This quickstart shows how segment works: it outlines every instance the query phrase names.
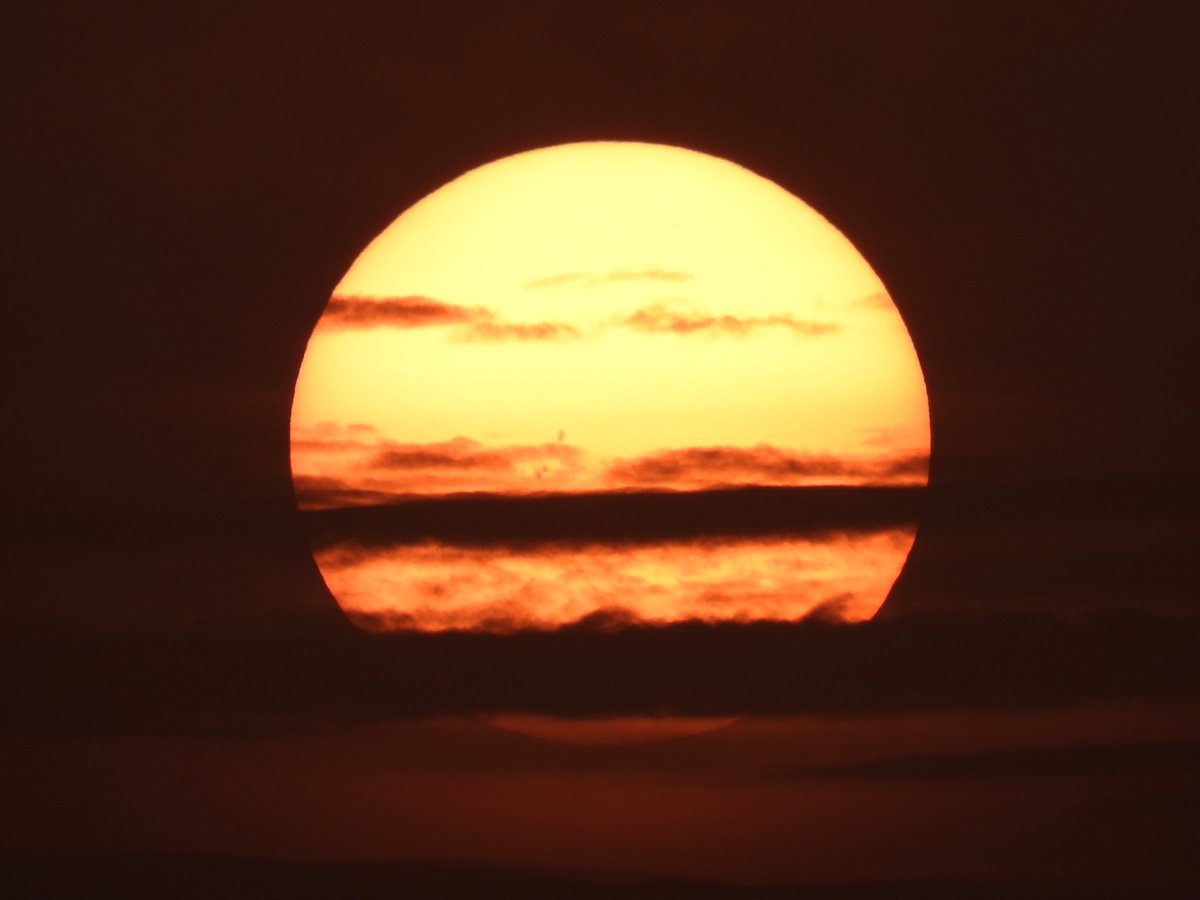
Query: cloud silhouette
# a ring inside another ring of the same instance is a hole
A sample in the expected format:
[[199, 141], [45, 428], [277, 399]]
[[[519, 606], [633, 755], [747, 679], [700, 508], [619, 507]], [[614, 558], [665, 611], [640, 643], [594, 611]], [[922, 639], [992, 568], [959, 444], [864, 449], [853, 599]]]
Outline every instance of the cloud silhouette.
[[355, 432], [334, 425], [299, 429], [294, 432], [292, 462], [297, 498], [302, 509], [328, 508], [390, 502], [406, 497], [485, 491], [524, 493], [565, 487], [585, 469], [586, 452], [561, 440], [539, 444], [488, 446], [462, 436], [447, 441], [423, 443], [407, 443], [383, 439], [374, 431]]
[[393, 443], [373, 457], [370, 464], [372, 468], [405, 469], [443, 468], [468, 469], [504, 469], [512, 467], [512, 458], [501, 450], [488, 450], [475, 441], [461, 437], [445, 442], [418, 444], [405, 444]]
[[360, 451], [378, 446], [382, 440], [377, 430], [372, 426], [360, 423], [346, 425], [327, 421], [315, 424], [301, 426], [293, 425], [291, 431], [291, 445], [294, 451], [299, 450], [307, 453], [326, 454]]
[[461, 436], [441, 442], [410, 443], [387, 440], [365, 425], [352, 429], [329, 424], [294, 429], [292, 436], [292, 465], [299, 493], [302, 508], [354, 505], [415, 495], [433, 496], [472, 491], [502, 496], [554, 491], [580, 496], [611, 491], [693, 491], [729, 487], [793, 487], [827, 485], [871, 485], [920, 486], [928, 479], [927, 453], [881, 453], [857, 457], [797, 452], [770, 445], [693, 447], [665, 450], [639, 457], [602, 460], [563, 439], [523, 445], [489, 445]]
[[335, 327], [354, 328], [388, 327], [395, 328], [417, 328], [467, 323], [489, 318], [491, 314], [483, 308], [454, 305], [421, 296], [370, 298], [355, 296], [334, 296], [327, 305], [324, 316], [327, 322]]
[[501, 322], [493, 311], [483, 307], [470, 307], [446, 303], [423, 296], [368, 298], [356, 296], [334, 296], [327, 305], [323, 321], [336, 328], [384, 328], [407, 329], [455, 326], [454, 337], [462, 341], [499, 342], [508, 341], [540, 341], [580, 338], [580, 332], [570, 324], [552, 322], [514, 323]]
[[[628, 715], [868, 715], [918, 711], [1053, 709], [1066, 705], [1138, 698], [1189, 702], [1200, 696], [1194, 656], [1200, 631], [1197, 621], [1131, 614], [1068, 619], [1046, 616], [951, 615], [880, 618], [852, 625], [813, 618], [795, 623], [681, 623], [660, 627], [617, 627], [605, 617], [547, 632], [337, 633], [315, 635], [112, 637], [85, 647], [77, 641], [23, 640], [0, 645], [0, 674], [7, 705], [0, 732], [186, 728], [206, 719], [235, 729], [254, 722], [386, 721], [405, 718], [518, 710], [569, 717]], [[978, 759], [954, 759], [928, 764], [901, 759], [842, 771], [779, 770], [770, 777], [881, 777], [897, 775], [1058, 771], [1071, 767], [1070, 751], [1035, 752]], [[1077, 761], [1093, 771], [1123, 770], [1138, 763], [1125, 750], [1077, 753]], [[1195, 767], [1194, 746], [1169, 746], [1147, 750], [1149, 766]], [[736, 660], [738, 665], [714, 665], [714, 660]], [[420, 685], [420, 690], [398, 690], [397, 685]]]
[[753, 447], [693, 447], [665, 451], [639, 458], [619, 461], [611, 465], [605, 474], [609, 480], [623, 484], [647, 486], [695, 486], [746, 483], [793, 483], [802, 479], [831, 478], [859, 481], [885, 481], [926, 476], [928, 469], [928, 454], [916, 454], [865, 460], [826, 454], [800, 454], [762, 443]]
[[[355, 296], [335, 296], [329, 301], [322, 321], [330, 327], [342, 329], [453, 327], [452, 338], [461, 342], [554, 341], [581, 339], [584, 335], [576, 326], [563, 322], [505, 322], [491, 309], [452, 304], [426, 297], [414, 296], [370, 298]], [[672, 310], [664, 305], [657, 304], [640, 309], [621, 319], [608, 323], [646, 334], [661, 333], [683, 335], [698, 334], [744, 336], [765, 329], [780, 328], [805, 336], [820, 336], [836, 332], [841, 326], [835, 323], [801, 320], [785, 313], [762, 316], [741, 316]], [[532, 282], [527, 287], [535, 287], [574, 282], [589, 286], [636, 280], [679, 281], [694, 277], [683, 273], [654, 270], [617, 270], [602, 276], [568, 273]]]
[[911, 527], [916, 521], [923, 489], [915, 487], [748, 487], [685, 492], [613, 492], [518, 495], [475, 495], [417, 498], [394, 504], [308, 511], [303, 515], [313, 543], [317, 550], [342, 545], [370, 548], [430, 542], [479, 547], [605, 544], [619, 545], [666, 541], [690, 541], [719, 538], [792, 537], [826, 537], [842, 533], [856, 534]]
[[490, 447], [465, 437], [459, 437], [449, 441], [420, 444], [405, 444], [390, 442], [369, 461], [372, 469], [406, 470], [436, 468], [499, 471], [512, 471], [522, 464], [552, 460], [572, 466], [582, 457], [584, 451], [571, 445], [559, 442], [548, 442], [544, 444]]
[[748, 317], [727, 314], [715, 315], [703, 312], [688, 312], [672, 310], [661, 304], [656, 304], [636, 311], [619, 322], [625, 326], [642, 333], [672, 333], [682, 335], [701, 333], [716, 335], [743, 336], [762, 329], [782, 328], [804, 336], [819, 336], [833, 333], [841, 328], [835, 323], [800, 320], [787, 313], [772, 314], [768, 316]]
[[327, 508], [390, 502], [397, 499], [394, 493], [364, 488], [335, 477], [297, 474], [293, 479], [295, 494], [298, 504], [302, 509]]

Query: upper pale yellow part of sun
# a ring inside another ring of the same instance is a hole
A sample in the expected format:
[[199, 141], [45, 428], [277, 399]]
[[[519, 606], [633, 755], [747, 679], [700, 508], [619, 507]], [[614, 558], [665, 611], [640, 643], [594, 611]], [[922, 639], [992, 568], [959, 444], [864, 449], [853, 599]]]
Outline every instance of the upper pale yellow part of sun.
[[[569, 144], [519, 154], [475, 169], [447, 184], [403, 213], [364, 251], [334, 290], [335, 297], [416, 298], [481, 311], [494, 323], [555, 326], [555, 339], [481, 339], [466, 326], [339, 328], [323, 320], [311, 339], [297, 387], [292, 424], [299, 428], [326, 421], [368, 423], [392, 440], [423, 444], [463, 436], [489, 444], [535, 444], [554, 440], [557, 433], [598, 458], [632, 457], [668, 448], [766, 443], [816, 452], [851, 453], [889, 434], [906, 449], [928, 450], [928, 413], [923, 378], [908, 334], [878, 277], [845, 237], [818, 213], [781, 187], [733, 163], [686, 149], [631, 142]], [[682, 334], [663, 323], [717, 321]], [[648, 312], [657, 327], [636, 327]]]
[[[683, 294], [697, 305], [724, 311], [797, 312], [833, 309], [884, 290], [880, 282], [846, 239], [814, 210], [778, 186], [733, 163], [681, 148], [626, 142], [563, 145], [519, 154], [470, 171], [414, 205], [368, 246], [333, 292], [342, 295], [400, 296], [418, 294], [454, 303], [503, 307], [515, 316], [562, 317], [566, 303], [584, 307], [567, 314], [569, 320], [596, 314], [595, 289], [605, 277], [645, 271], [687, 275], [690, 279], [660, 282], [650, 279], [624, 303], [609, 296], [602, 308], [609, 313], [644, 297]], [[550, 290], [523, 287], [571, 273], [591, 277], [590, 284], [566, 280]]]

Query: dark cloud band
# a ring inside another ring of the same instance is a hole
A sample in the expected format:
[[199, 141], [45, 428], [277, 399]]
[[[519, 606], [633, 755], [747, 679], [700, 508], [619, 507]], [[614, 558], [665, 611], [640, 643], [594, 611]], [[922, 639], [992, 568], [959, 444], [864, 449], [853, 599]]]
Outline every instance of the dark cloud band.
[[[1045, 616], [909, 616], [849, 624], [815, 618], [796, 623], [680, 623], [664, 627], [611, 627], [611, 622], [586, 620], [556, 631], [495, 635], [470, 632], [213, 637], [115, 638], [89, 643], [43, 644], [26, 640], [0, 646], [0, 683], [9, 686], [1, 730], [141, 729], [271, 727], [272, 722], [381, 721], [414, 717], [521, 710], [564, 717], [643, 715], [869, 715], [919, 711], [1047, 709], [1080, 702], [1146, 699], [1187, 702], [1200, 696], [1193, 655], [1200, 635], [1196, 621], [1132, 614], [1069, 621]], [[778, 772], [777, 777], [884, 777], [897, 775], [992, 774], [1062, 770], [1073, 763], [1066, 751], [979, 759], [950, 759], [934, 766], [902, 759], [844, 770], [794, 768]], [[1099, 753], [1077, 760], [1099, 772], [1128, 765], [1119, 755]], [[1162, 763], [1179, 767], [1184, 751], [1194, 767], [1193, 747], [1147, 751]]]
[[790, 537], [872, 532], [916, 525], [922, 489], [902, 487], [786, 487], [782, 488], [738, 488], [680, 493], [656, 492], [625, 492], [528, 496], [466, 495], [366, 507], [306, 511], [304, 517], [316, 548], [336, 546], [387, 547], [432, 541], [465, 546], [575, 545], [597, 543], [620, 545], [729, 538]]
[[1174, 772], [1200, 776], [1200, 741], [1185, 740], [1129, 744], [1060, 746], [973, 753], [897, 757], [851, 763], [798, 765], [785, 768], [778, 773], [782, 777], [803, 779], [876, 780], [924, 778], [986, 778], [1079, 776], [1088, 774], [1109, 776], [1151, 771], [1163, 774]]

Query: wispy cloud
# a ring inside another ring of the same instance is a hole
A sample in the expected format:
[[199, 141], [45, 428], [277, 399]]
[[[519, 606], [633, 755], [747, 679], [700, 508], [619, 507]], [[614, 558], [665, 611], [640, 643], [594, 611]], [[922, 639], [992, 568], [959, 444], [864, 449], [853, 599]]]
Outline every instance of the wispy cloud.
[[722, 484], [790, 484], [823, 479], [857, 482], [891, 482], [909, 479], [923, 479], [928, 473], [928, 454], [863, 458], [848, 457], [829, 454], [803, 454], [764, 444], [751, 447], [691, 447], [664, 451], [633, 459], [621, 460], [611, 465], [605, 475], [611, 481], [626, 485], [684, 487], [712, 486]]
[[513, 471], [523, 464], [542, 464], [549, 460], [565, 464], [574, 464], [583, 456], [583, 450], [567, 444], [550, 442], [536, 445], [489, 447], [467, 438], [460, 437], [446, 442], [419, 444], [390, 443], [371, 460], [372, 468], [403, 470], [437, 468], [506, 471]]
[[371, 298], [355, 296], [335, 296], [328, 303], [325, 313], [326, 321], [335, 327], [354, 328], [388, 327], [395, 328], [417, 328], [468, 323], [490, 318], [491, 313], [480, 307], [468, 307], [445, 303], [422, 296]]
[[894, 305], [887, 293], [881, 291], [860, 298], [850, 303], [850, 308], [855, 309], [893, 309]]
[[455, 338], [464, 341], [491, 342], [520, 341], [552, 341], [577, 339], [581, 337], [579, 330], [573, 326], [563, 323], [549, 322], [527, 323], [503, 323], [490, 320], [480, 320], [457, 332]]
[[538, 444], [488, 446], [462, 436], [442, 442], [408, 443], [384, 439], [374, 432], [354, 432], [332, 425], [294, 431], [292, 462], [298, 500], [303, 509], [322, 509], [387, 502], [410, 496], [484, 491], [520, 494], [565, 488], [574, 482], [586, 465], [586, 452], [562, 439]]
[[692, 280], [695, 276], [689, 273], [652, 267], [638, 269], [626, 268], [614, 269], [604, 273], [570, 272], [546, 276], [526, 283], [525, 288], [532, 289], [552, 287], [570, 284], [582, 287], [596, 287], [620, 282], [645, 281], [676, 283]]
[[417, 443], [388, 440], [367, 427], [347, 428], [331, 424], [295, 429], [292, 438], [292, 461], [295, 477], [311, 479], [297, 489], [303, 508], [321, 508], [377, 502], [391, 498], [473, 492], [515, 496], [552, 491], [577, 494], [623, 491], [693, 491], [735, 486], [790, 487], [829, 485], [921, 486], [927, 482], [928, 453], [877, 451], [868, 455], [811, 454], [770, 445], [685, 447], [618, 459], [599, 459], [559, 435], [558, 439], [526, 444], [485, 444], [463, 436], [443, 441]]
[[359, 505], [368, 505], [393, 501], [397, 498], [392, 492], [364, 489], [341, 479], [329, 476], [297, 475], [293, 479], [294, 489], [298, 505], [303, 509], [330, 508]]
[[304, 426], [293, 426], [291, 433], [291, 444], [294, 452], [327, 454], [348, 451], [356, 451], [375, 446], [382, 440], [376, 428], [370, 425], [362, 423], [345, 424], [327, 421], [316, 424]]
[[327, 305], [324, 321], [331, 327], [345, 329], [361, 329], [382, 328], [409, 329], [452, 326], [454, 339], [465, 341], [494, 342], [517, 341], [551, 341], [579, 338], [581, 333], [574, 326], [556, 322], [512, 323], [501, 321], [495, 312], [484, 307], [473, 307], [451, 304], [421, 296], [370, 298], [354, 296], [334, 296]]
[[797, 319], [790, 314], [781, 313], [764, 316], [737, 316], [728, 314], [714, 315], [704, 312], [695, 312], [672, 310], [662, 305], [654, 305], [637, 310], [619, 322], [636, 331], [647, 333], [672, 333], [682, 335], [701, 333], [716, 335], [742, 336], [765, 329], [780, 328], [805, 336], [819, 336], [833, 333], [841, 328], [838, 324]]
[[487, 449], [475, 441], [460, 437], [450, 441], [420, 444], [389, 443], [386, 448], [375, 454], [370, 463], [371, 468], [401, 469], [406, 470], [432, 468], [473, 469], [506, 469], [512, 467], [512, 457], [500, 449]]
[[[328, 303], [323, 323], [334, 329], [409, 329], [448, 327], [454, 340], [462, 342], [544, 342], [582, 339], [585, 335], [577, 326], [562, 321], [509, 322], [487, 307], [458, 305], [415, 295], [402, 297], [382, 297], [336, 296]], [[612, 327], [622, 327], [646, 334], [706, 335], [740, 337], [768, 329], [784, 329], [803, 336], [820, 336], [836, 332], [841, 326], [836, 323], [798, 319], [786, 312], [762, 316], [745, 316], [673, 309], [657, 303], [599, 326], [597, 333]], [[649, 270], [630, 271], [620, 270], [603, 276], [569, 273], [529, 283], [535, 286], [574, 282], [587, 286], [642, 279], [677, 281], [693, 277], [684, 273]]]

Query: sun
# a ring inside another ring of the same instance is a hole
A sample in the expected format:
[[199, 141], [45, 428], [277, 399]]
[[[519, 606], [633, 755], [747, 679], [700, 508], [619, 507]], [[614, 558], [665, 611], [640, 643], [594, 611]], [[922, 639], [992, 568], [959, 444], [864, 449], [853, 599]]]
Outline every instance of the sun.
[[929, 422], [925, 384], [908, 331], [881, 280], [837, 228], [784, 188], [732, 162], [678, 147], [634, 142], [587, 142], [531, 150], [484, 165], [451, 181], [404, 212], [363, 251], [336, 288], [309, 342], [296, 387], [291, 426], [293, 476], [322, 575], [345, 613], [363, 629], [427, 631], [549, 629], [585, 622], [666, 624], [682, 621], [796, 620], [817, 612], [857, 621], [878, 611], [908, 555], [915, 534], [914, 497], [928, 478]]

